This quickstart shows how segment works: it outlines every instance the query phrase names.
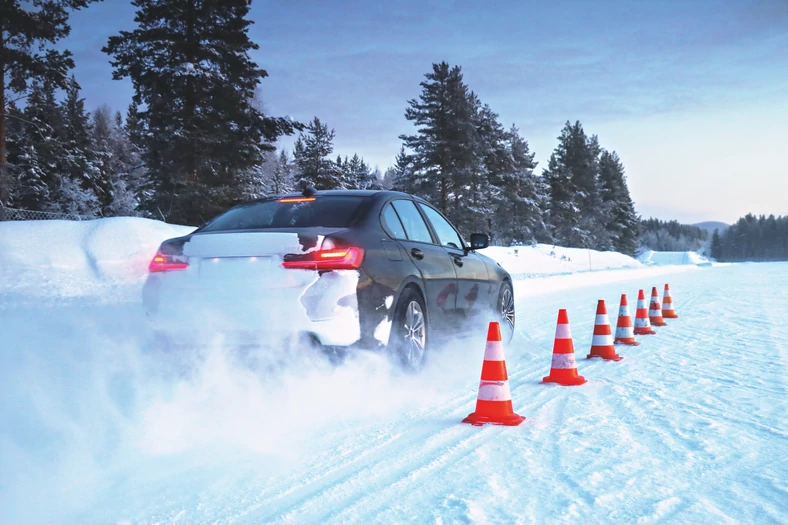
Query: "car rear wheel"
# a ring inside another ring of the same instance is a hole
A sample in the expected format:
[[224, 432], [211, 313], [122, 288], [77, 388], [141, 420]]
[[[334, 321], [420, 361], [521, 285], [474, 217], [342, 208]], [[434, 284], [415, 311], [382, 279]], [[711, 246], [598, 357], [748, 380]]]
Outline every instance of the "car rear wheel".
[[419, 371], [423, 367], [428, 336], [427, 323], [427, 315], [423, 300], [418, 292], [410, 288], [405, 290], [398, 304], [394, 314], [389, 342], [389, 348], [398, 359], [406, 370], [413, 371]]
[[509, 343], [513, 337], [515, 324], [515, 310], [512, 284], [506, 281], [502, 283], [497, 304], [497, 315], [501, 328], [502, 338], [505, 343]]

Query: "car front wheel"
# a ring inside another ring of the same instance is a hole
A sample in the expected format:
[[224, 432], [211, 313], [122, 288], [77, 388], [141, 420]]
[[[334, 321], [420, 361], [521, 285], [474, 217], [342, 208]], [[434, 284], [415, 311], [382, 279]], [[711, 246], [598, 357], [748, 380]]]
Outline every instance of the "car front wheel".
[[498, 318], [501, 328], [502, 338], [505, 343], [509, 343], [513, 337], [515, 324], [515, 310], [512, 284], [506, 281], [502, 283], [498, 298], [496, 316]]

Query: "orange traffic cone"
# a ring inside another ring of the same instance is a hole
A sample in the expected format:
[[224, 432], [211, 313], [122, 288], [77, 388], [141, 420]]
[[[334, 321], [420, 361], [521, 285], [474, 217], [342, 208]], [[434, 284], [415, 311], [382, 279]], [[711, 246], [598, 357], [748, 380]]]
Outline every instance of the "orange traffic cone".
[[639, 335], [651, 335], [656, 333], [651, 327], [651, 325], [646, 306], [644, 292], [641, 288], [638, 295], [638, 299], [635, 322], [634, 323], [634, 334]]
[[599, 357], [605, 360], [610, 360], [619, 361], [624, 358], [616, 354], [609, 319], [604, 300], [599, 300], [597, 308], [591, 351], [587, 358]]
[[615, 336], [614, 344], [623, 344], [633, 346], [639, 346], [640, 343], [636, 342], [634, 338], [634, 334], [632, 322], [628, 307], [628, 303], [626, 294], [622, 294], [620, 304], [618, 319]]
[[663, 319], [662, 314], [657, 288], [653, 286], [652, 291], [651, 300], [649, 308], [649, 317], [650, 321], [653, 326], [667, 326], [667, 323]]
[[490, 322], [489, 326], [485, 353], [477, 399], [476, 410], [461, 422], [477, 426], [487, 423], [510, 426], [517, 426], [527, 418], [514, 414], [512, 403], [501, 335], [499, 322]]
[[543, 383], [557, 383], [564, 386], [572, 386], [584, 384], [587, 380], [582, 376], [578, 376], [571, 331], [566, 309], [560, 309], [558, 315], [557, 325], [555, 337], [551, 368], [549, 376], [543, 378]]
[[662, 312], [663, 318], [676, 319], [679, 317], [673, 308], [672, 299], [669, 286], [668, 284], [665, 284], [663, 297]]

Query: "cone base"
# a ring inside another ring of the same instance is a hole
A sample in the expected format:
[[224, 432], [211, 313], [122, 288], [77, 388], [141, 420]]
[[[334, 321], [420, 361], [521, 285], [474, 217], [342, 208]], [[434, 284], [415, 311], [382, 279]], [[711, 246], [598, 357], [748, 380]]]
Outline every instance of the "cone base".
[[677, 319], [680, 317], [676, 314], [665, 314], [663, 311], [663, 318], [670, 319]]
[[650, 320], [651, 325], [654, 326], [660, 327], [667, 326], [667, 325], [668, 324], [663, 321], [658, 321]]
[[610, 355], [592, 354], [588, 354], [586, 359], [599, 358], [600, 358], [604, 360], [616, 361], [620, 361], [624, 359], [623, 357], [617, 354]]
[[515, 414], [507, 416], [488, 416], [480, 415], [475, 412], [468, 415], [462, 422], [476, 426], [481, 426], [485, 424], [491, 424], [507, 426], [517, 426], [527, 419], [526, 417]]
[[636, 334], [634, 335], [656, 335], [656, 332], [650, 329], [641, 329], [638, 331], [639, 329], [635, 329], [634, 333]]
[[639, 346], [640, 344], [641, 343], [635, 341], [634, 338], [628, 338], [624, 339], [615, 339], [614, 344], [621, 344], [631, 346]]
[[542, 383], [555, 383], [564, 386], [575, 386], [582, 385], [588, 381], [582, 376], [578, 376], [571, 378], [553, 378], [548, 376], [543, 378]]

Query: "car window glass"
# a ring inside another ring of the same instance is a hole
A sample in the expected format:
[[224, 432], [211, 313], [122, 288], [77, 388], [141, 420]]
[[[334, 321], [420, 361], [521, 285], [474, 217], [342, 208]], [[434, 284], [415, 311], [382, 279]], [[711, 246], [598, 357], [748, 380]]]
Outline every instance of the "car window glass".
[[429, 206], [419, 205], [433, 226], [442, 245], [458, 249], [463, 249], [463, 244], [459, 235], [449, 222], [444, 218], [435, 210]]
[[385, 229], [396, 239], [407, 239], [405, 231], [400, 220], [391, 204], [387, 204], [382, 214], [382, 221]]
[[408, 239], [415, 241], [429, 243], [433, 243], [429, 230], [415, 205], [412, 201], [404, 200], [397, 200], [392, 203], [403, 224]]
[[255, 201], [237, 206], [218, 216], [200, 229], [204, 232], [280, 228], [341, 227], [346, 227], [350, 225], [355, 214], [365, 197], [353, 196], [318, 196], [311, 198], [292, 197], [275, 200]]

